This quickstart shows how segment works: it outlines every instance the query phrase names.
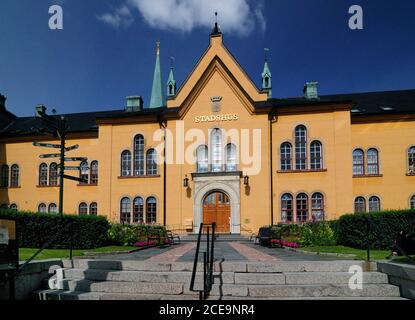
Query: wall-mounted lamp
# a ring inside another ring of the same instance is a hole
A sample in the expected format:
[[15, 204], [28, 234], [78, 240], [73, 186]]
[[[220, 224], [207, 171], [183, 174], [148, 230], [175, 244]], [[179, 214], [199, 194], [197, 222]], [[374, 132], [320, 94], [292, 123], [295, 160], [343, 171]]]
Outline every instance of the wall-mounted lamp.
[[186, 189], [189, 185], [189, 179], [186, 174], [185, 177], [183, 181], [183, 185]]
[[244, 177], [244, 185], [248, 186], [249, 184], [249, 176], [247, 175], [245, 176]]

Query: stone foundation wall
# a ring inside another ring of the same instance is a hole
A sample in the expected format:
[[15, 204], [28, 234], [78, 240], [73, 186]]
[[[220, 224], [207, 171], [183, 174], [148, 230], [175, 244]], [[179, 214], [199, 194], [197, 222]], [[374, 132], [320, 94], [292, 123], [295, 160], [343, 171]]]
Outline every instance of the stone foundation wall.
[[415, 265], [402, 264], [394, 263], [384, 263], [378, 262], [377, 267], [378, 265], [378, 271], [388, 274], [390, 284], [392, 284], [400, 287], [401, 295], [402, 297], [415, 300]]
[[[52, 260], [35, 261], [27, 265], [20, 275], [16, 278], [16, 291], [15, 289], [16, 300], [26, 300], [31, 299], [33, 291], [38, 290], [43, 288], [45, 281], [52, 275], [49, 275], [49, 268], [56, 265], [63, 267], [62, 260], [58, 259], [54, 259]], [[9, 300], [9, 287], [8, 283], [6, 284], [0, 284], [0, 300]]]

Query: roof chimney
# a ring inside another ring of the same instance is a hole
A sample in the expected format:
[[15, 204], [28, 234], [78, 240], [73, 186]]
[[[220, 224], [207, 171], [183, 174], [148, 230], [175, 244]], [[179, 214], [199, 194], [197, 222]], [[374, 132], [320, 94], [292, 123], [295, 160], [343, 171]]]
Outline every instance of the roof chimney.
[[141, 111], [143, 107], [143, 100], [141, 96], [129, 96], [125, 98], [127, 99], [127, 104], [126, 111], [129, 112], [134, 112]]
[[306, 82], [304, 86], [303, 92], [306, 99], [319, 99], [318, 92], [318, 82], [314, 81], [310, 82]]
[[1, 94], [0, 95], [0, 110], [5, 110], [5, 105], [6, 107], [5, 103], [7, 98]]

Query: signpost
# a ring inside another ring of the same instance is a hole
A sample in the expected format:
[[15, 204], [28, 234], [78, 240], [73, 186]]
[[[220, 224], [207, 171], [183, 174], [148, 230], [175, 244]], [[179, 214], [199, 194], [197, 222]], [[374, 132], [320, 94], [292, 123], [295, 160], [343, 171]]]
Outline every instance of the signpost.
[[37, 112], [36, 117], [40, 118], [43, 123], [48, 127], [49, 131], [43, 129], [37, 130], [37, 132], [60, 138], [60, 144], [43, 143], [39, 142], [34, 142], [33, 145], [37, 147], [51, 148], [60, 149], [60, 153], [52, 154], [43, 154], [39, 157], [43, 159], [50, 158], [60, 158], [59, 169], [58, 176], [59, 174], [59, 213], [63, 216], [63, 201], [64, 179], [74, 180], [80, 182], [87, 183], [87, 180], [76, 177], [65, 175], [65, 170], [80, 170], [80, 167], [71, 166], [65, 167], [65, 161], [74, 162], [78, 162], [87, 161], [87, 158], [83, 157], [73, 157], [69, 158], [65, 157], [66, 153], [67, 152], [75, 150], [79, 148], [78, 144], [72, 146], [66, 147], [66, 135], [68, 128], [65, 118], [62, 116], [59, 118], [50, 116], [46, 114], [46, 107], [39, 105], [36, 109]]

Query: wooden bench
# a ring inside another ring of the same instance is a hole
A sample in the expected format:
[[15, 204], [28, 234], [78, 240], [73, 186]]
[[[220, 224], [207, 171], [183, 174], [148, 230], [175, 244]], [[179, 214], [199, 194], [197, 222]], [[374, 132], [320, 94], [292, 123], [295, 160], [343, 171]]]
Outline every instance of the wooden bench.
[[277, 240], [277, 239], [281, 240], [279, 237], [275, 236], [274, 231], [273, 233], [272, 227], [263, 227], [261, 228], [260, 228], [256, 237], [255, 238], [255, 243], [260, 245], [263, 246], [272, 247], [272, 240]]
[[179, 244], [181, 240], [179, 235], [174, 233], [170, 230], [166, 230], [167, 238], [170, 244], [172, 245], [176, 244], [176, 239]]

